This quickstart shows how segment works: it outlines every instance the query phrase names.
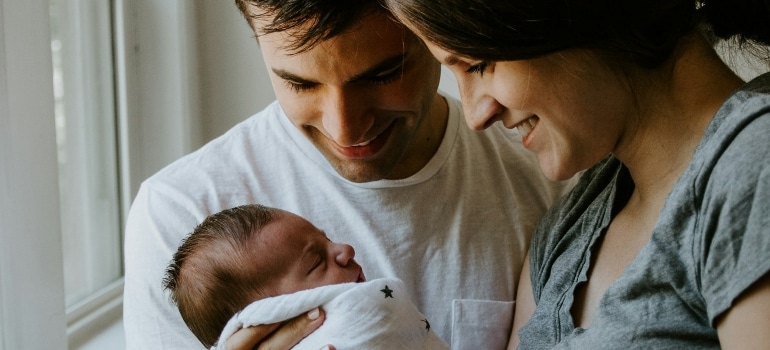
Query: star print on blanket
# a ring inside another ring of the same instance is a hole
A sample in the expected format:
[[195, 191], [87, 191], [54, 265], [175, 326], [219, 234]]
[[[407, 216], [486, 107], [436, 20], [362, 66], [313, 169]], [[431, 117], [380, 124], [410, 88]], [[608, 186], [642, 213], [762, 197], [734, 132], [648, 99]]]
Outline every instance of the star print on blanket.
[[334, 345], [338, 350], [353, 349], [417, 349], [442, 350], [450, 348], [430, 328], [428, 320], [409, 300], [402, 281], [397, 279], [378, 279], [367, 282], [331, 285], [261, 300], [254, 302], [232, 318], [222, 332], [219, 342], [222, 346], [215, 346], [211, 349], [224, 349], [225, 340], [240, 328], [283, 321], [305, 313], [319, 305], [327, 315], [322, 326], [293, 348], [299, 350], [307, 349], [316, 350], [327, 344]]
[[386, 284], [385, 287], [385, 288], [380, 291], [385, 294], [385, 298], [393, 298], [392, 294], [393, 292], [393, 290], [390, 290]]

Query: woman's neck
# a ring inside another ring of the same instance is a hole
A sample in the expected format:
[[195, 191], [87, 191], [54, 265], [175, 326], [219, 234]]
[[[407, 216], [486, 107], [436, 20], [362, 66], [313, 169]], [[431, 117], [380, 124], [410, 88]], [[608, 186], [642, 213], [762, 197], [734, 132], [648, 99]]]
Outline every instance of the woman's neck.
[[695, 149], [704, 135], [706, 128], [721, 105], [743, 82], [719, 57], [700, 34], [692, 34], [684, 39], [667, 63], [655, 70], [642, 72], [638, 89], [639, 115], [631, 131], [621, 142], [614, 153], [629, 169], [636, 188], [633, 196], [642, 204], [650, 201], [661, 206], [676, 181], [690, 163]]

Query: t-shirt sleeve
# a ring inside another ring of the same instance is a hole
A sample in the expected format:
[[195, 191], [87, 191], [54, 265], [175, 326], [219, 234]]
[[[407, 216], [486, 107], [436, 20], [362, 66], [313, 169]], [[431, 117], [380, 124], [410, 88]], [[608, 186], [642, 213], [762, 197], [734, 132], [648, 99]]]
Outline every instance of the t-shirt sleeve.
[[[712, 186], [719, 187], [714, 197], [708, 199], [707, 203], [711, 208], [701, 220], [704, 233], [701, 248], [695, 253], [701, 255], [701, 287], [710, 323], [715, 326], [715, 319], [728, 310], [742, 293], [770, 271], [770, 167], [766, 161], [744, 161], [719, 175], [719, 183], [712, 182]], [[757, 154], [759, 160], [764, 159], [767, 155]], [[759, 153], [764, 151], [754, 149]]]
[[147, 184], [143, 184], [130, 210], [126, 226], [125, 241], [125, 277], [123, 317], [127, 350], [150, 349], [205, 349], [185, 325], [177, 309], [162, 288], [162, 280], [167, 266], [182, 237], [196, 225], [196, 218], [185, 208]]

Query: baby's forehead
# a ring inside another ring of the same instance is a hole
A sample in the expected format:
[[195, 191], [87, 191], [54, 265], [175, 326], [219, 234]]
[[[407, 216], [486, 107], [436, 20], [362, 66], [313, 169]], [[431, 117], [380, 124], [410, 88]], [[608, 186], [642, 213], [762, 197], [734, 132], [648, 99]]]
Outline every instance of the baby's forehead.
[[317, 227], [307, 219], [301, 216], [285, 210], [277, 210], [271, 223], [277, 223], [284, 226], [287, 229], [296, 229], [297, 231], [304, 232], [308, 234], [315, 234], [319, 233], [326, 237], [325, 232]]
[[300, 216], [287, 211], [277, 210], [273, 216], [272, 220], [254, 234], [255, 239], [251, 241], [267, 246], [281, 245], [290, 246], [302, 246], [308, 244], [306, 243], [321, 237], [328, 240], [326, 233], [313, 225], [312, 223]]
[[252, 236], [244, 250], [244, 254], [241, 266], [253, 273], [259, 272], [259, 274], [265, 277], [269, 275], [279, 275], [287, 268], [288, 262], [300, 259], [304, 256], [309, 256], [313, 252], [323, 248], [328, 240], [325, 233], [314, 226], [308, 221], [299, 216], [286, 211], [275, 211], [271, 221], [251, 234]]

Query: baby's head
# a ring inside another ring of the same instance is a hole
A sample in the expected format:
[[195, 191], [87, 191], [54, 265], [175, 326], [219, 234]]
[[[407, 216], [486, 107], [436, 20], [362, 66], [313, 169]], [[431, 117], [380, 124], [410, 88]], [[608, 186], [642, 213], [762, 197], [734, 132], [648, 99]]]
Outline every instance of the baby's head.
[[166, 271], [162, 286], [170, 292], [172, 300], [176, 303], [186, 324], [206, 347], [211, 347], [218, 339], [220, 333], [229, 319], [252, 302], [264, 298], [337, 283], [360, 282], [364, 280], [362, 269], [353, 259], [355, 253], [351, 245], [332, 243], [323, 232], [304, 219], [292, 213], [259, 205], [244, 205], [219, 212], [208, 217], [187, 237], [183, 240]]

